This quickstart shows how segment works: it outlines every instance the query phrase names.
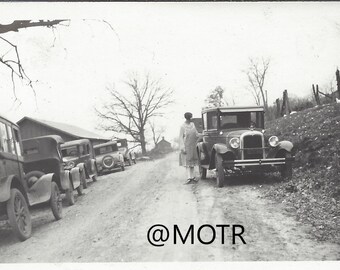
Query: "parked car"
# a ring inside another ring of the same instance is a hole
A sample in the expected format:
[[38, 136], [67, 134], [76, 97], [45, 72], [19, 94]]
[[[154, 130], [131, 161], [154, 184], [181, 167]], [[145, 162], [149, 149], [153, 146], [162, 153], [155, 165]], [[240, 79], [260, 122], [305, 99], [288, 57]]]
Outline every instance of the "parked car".
[[58, 185], [61, 192], [64, 193], [69, 205], [75, 204], [74, 191], [76, 189], [79, 195], [83, 195], [83, 175], [80, 174], [80, 168], [76, 167], [69, 169], [65, 169], [61, 152], [61, 146], [64, 142], [60, 136], [54, 135], [48, 135], [24, 140], [22, 141], [24, 153], [24, 168], [25, 172], [36, 172], [37, 175], [42, 174], [53, 174], [54, 180]]
[[31, 236], [32, 228], [32, 224], [29, 206], [45, 203], [49, 203], [56, 221], [62, 218], [62, 206], [60, 190], [60, 185], [57, 183], [55, 174], [51, 173], [37, 175], [29, 171], [24, 172], [24, 159], [22, 153], [22, 144], [20, 136], [19, 127], [15, 124], [4, 117], [0, 117], [0, 219], [8, 219], [14, 233], [22, 242]]
[[112, 141], [106, 143], [95, 145], [94, 148], [95, 153], [96, 157], [96, 161], [98, 172], [99, 175], [105, 172], [108, 172], [113, 171], [119, 169], [124, 172], [125, 168], [124, 158], [123, 156], [120, 152], [116, 141]]
[[68, 141], [61, 145], [61, 150], [64, 163], [64, 169], [69, 170], [73, 169], [75, 167], [79, 167], [81, 175], [83, 173], [83, 188], [87, 188], [87, 183], [86, 179], [92, 179], [93, 183], [97, 181], [97, 174], [96, 161], [93, 147], [91, 142], [87, 139], [78, 139], [80, 140]]
[[129, 153], [127, 139], [118, 139], [117, 142], [118, 148], [121, 154], [123, 155], [124, 159], [125, 166], [130, 166], [132, 165], [132, 161], [131, 157]]
[[279, 170], [284, 178], [292, 178], [293, 146], [291, 142], [283, 140], [280, 142], [277, 136], [273, 136], [265, 135], [264, 124], [264, 111], [263, 107], [220, 107], [205, 109], [202, 112], [203, 128], [202, 140], [197, 143], [197, 149], [200, 173], [202, 179], [206, 178], [207, 170], [216, 169], [217, 186], [222, 187], [226, 177], [238, 173], [245, 173], [262, 172], [275, 170]]

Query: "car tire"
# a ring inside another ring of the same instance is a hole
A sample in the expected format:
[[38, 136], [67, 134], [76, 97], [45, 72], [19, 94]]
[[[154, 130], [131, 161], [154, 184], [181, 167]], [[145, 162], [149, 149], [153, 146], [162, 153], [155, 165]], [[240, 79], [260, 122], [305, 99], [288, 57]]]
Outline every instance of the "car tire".
[[67, 188], [65, 195], [67, 196], [65, 196], [67, 201], [70, 206], [74, 205], [75, 203], [75, 199], [74, 195], [73, 188], [71, 181], [70, 182], [70, 186], [68, 190]]
[[8, 218], [13, 231], [16, 236], [20, 241], [24, 241], [30, 237], [32, 232], [32, 224], [31, 217], [28, 206], [26, 200], [20, 190], [15, 188], [10, 189], [10, 199], [8, 200], [6, 205]]
[[97, 166], [95, 166], [94, 176], [93, 174], [92, 179], [93, 182], [97, 182], [98, 178], [97, 180], [97, 176], [99, 175], [97, 168]]
[[[289, 162], [287, 163], [281, 167], [281, 177], [285, 180], [290, 180], [292, 177], [292, 164], [293, 163]], [[285, 154], [285, 158], [289, 158], [291, 157], [291, 153], [286, 152], [288, 153]]]
[[56, 220], [60, 220], [62, 217], [62, 200], [60, 191], [58, 185], [54, 182], [52, 182], [51, 185], [51, 193], [50, 204], [52, 211], [53, 214]]
[[76, 188], [77, 192], [79, 196], [83, 195], [83, 182], [85, 181], [80, 181], [80, 183], [79, 187]]
[[216, 181], [217, 187], [223, 187], [224, 185], [225, 178], [225, 174], [223, 164], [223, 158], [219, 154], [215, 154], [215, 158], [216, 174]]
[[87, 189], [88, 185], [87, 184], [86, 174], [84, 169], [82, 172], [82, 178], [83, 182], [82, 180], [83, 185], [83, 189]]
[[207, 169], [202, 167], [201, 166], [200, 164], [199, 167], [200, 179], [206, 179], [207, 177]]

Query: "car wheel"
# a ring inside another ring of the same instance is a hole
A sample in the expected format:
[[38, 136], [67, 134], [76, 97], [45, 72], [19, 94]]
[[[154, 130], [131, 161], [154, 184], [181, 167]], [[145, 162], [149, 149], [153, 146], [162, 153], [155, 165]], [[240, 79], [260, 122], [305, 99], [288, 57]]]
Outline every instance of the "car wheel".
[[9, 221], [13, 231], [16, 236], [20, 241], [24, 241], [31, 236], [32, 228], [31, 216], [29, 210], [27, 203], [22, 193], [18, 189], [14, 188], [10, 190], [10, 198], [7, 202], [7, 213]]
[[71, 206], [75, 204], [75, 199], [73, 191], [73, 187], [71, 181], [70, 182], [70, 186], [68, 190], [66, 190], [66, 200], [67, 200], [69, 205]]
[[97, 182], [98, 178], [97, 180], [97, 177], [99, 174], [96, 166], [95, 168], [94, 175], [92, 176], [92, 180], [93, 182]]
[[50, 204], [52, 211], [53, 214], [56, 220], [58, 220], [62, 218], [62, 200], [60, 191], [58, 185], [54, 182], [52, 182], [51, 185], [51, 193]]
[[[292, 177], [292, 164], [291, 162], [287, 162], [286, 164], [281, 167], [281, 177], [285, 180], [290, 180]], [[286, 152], [285, 158], [289, 158], [291, 157], [291, 153]]]
[[200, 166], [199, 167], [199, 171], [201, 180], [202, 179], [206, 179], [207, 177], [207, 169]]
[[83, 185], [83, 189], [86, 189], [88, 187], [87, 182], [85, 170], [83, 170], [82, 173], [82, 178], [83, 182], [82, 180]]
[[79, 196], [83, 195], [83, 182], [85, 181], [81, 180], [80, 183], [79, 187], [76, 188], [78, 189], [76, 189]]
[[225, 173], [223, 165], [223, 158], [219, 154], [215, 154], [215, 158], [216, 174], [216, 182], [218, 187], [223, 187], [225, 179]]

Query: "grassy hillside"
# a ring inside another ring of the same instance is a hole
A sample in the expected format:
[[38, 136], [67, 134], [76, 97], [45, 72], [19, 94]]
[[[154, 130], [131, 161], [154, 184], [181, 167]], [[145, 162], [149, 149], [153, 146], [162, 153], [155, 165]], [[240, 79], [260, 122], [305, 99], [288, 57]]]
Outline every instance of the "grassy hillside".
[[340, 244], [340, 168], [338, 155], [340, 155], [340, 104], [329, 104], [318, 107], [310, 108], [292, 115], [271, 121], [266, 124], [268, 134], [274, 134], [278, 136], [280, 140], [291, 140], [294, 144], [296, 155], [296, 161], [294, 165], [293, 178], [290, 182], [281, 182], [267, 187], [265, 190], [267, 196], [296, 209], [297, 218], [302, 222], [313, 225], [312, 234], [320, 240], [331, 240]]

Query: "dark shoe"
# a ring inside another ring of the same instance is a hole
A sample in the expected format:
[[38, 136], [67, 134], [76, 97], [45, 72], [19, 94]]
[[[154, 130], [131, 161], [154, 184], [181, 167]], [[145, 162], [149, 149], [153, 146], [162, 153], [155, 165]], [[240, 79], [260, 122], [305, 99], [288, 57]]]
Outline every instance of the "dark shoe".
[[193, 179], [189, 178], [188, 178], [186, 182], [183, 184], [187, 185], [185, 184], [191, 184]]

